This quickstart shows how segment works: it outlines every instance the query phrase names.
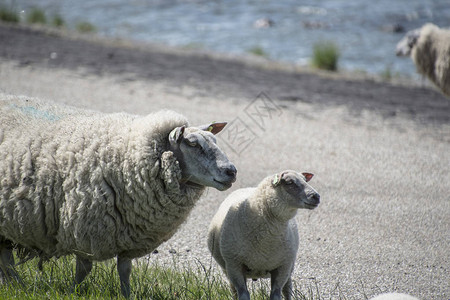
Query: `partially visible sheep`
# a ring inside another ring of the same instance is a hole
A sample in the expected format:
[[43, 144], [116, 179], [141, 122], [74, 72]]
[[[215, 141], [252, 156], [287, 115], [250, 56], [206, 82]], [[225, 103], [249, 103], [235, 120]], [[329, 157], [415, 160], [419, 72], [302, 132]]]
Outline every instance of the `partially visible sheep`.
[[314, 175], [309, 173], [298, 173], [294, 171], [285, 171], [266, 178], [255, 188], [249, 188], [239, 189], [226, 198], [211, 221], [208, 234], [208, 247], [216, 261], [222, 267], [239, 299], [251, 299], [246, 284], [246, 278], [271, 277], [271, 286], [270, 300], [281, 299], [281, 290], [286, 299], [291, 299], [291, 274], [293, 270], [299, 243], [297, 224], [295, 218], [298, 209], [302, 208], [313, 209], [318, 206], [320, 197], [318, 193], [307, 183]]
[[381, 294], [375, 297], [370, 299], [371, 300], [420, 300], [410, 295], [409, 295], [401, 293], [384, 293], [386, 294]]
[[92, 262], [116, 257], [122, 292], [127, 298], [130, 294], [129, 278], [131, 271], [131, 259], [151, 253], [156, 247], [171, 237], [185, 220], [207, 185], [224, 191], [235, 181], [236, 169], [216, 144], [215, 135], [227, 124], [219, 123], [198, 127], [188, 127], [188, 122], [182, 115], [169, 111], [163, 111], [144, 116], [125, 114], [106, 114], [45, 103], [35, 99], [0, 94], [0, 277], [3, 282], [17, 277], [12, 252], [14, 246], [32, 252], [44, 259], [76, 253], [77, 260], [74, 284], [79, 284], [91, 270]]
[[396, 53], [399, 56], [408, 56], [410, 55], [417, 68], [418, 72], [428, 77], [435, 85], [441, 89], [444, 94], [450, 97], [450, 30], [441, 28], [429, 23], [423, 26], [422, 28], [409, 31], [403, 39], [397, 44]]

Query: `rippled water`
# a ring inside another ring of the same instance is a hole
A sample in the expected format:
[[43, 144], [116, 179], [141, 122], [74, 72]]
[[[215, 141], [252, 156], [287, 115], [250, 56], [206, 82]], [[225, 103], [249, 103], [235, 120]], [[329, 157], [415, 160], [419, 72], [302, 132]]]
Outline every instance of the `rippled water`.
[[[312, 54], [313, 43], [320, 41], [333, 41], [338, 45], [341, 55], [338, 67], [349, 70], [364, 70], [371, 73], [380, 73], [388, 69], [393, 74], [397, 72], [417, 77], [412, 60], [397, 58], [394, 53], [395, 45], [405, 32], [396, 33], [391, 30], [397, 24], [406, 31], [418, 27], [429, 21], [441, 26], [450, 26], [450, 0], [315, 0], [305, 1], [283, 0], [276, 1], [262, 0], [225, 1], [213, 0], [96, 0], [84, 1], [62, 0], [16, 0], [12, 3], [17, 9], [26, 10], [36, 5], [46, 10], [48, 14], [59, 13], [70, 25], [80, 21], [88, 21], [94, 24], [101, 35], [162, 43], [180, 46], [199, 47], [227, 53], [248, 53], [251, 48], [259, 47], [272, 59], [290, 62], [302, 65], [308, 63]], [[267, 17], [273, 22], [273, 26], [266, 28], [257, 28], [254, 22]]]

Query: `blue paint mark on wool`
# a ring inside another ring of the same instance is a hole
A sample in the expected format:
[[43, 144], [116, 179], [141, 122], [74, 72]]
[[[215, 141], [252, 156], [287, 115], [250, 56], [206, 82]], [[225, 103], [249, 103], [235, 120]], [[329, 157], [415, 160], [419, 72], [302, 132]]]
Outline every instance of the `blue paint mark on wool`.
[[42, 119], [50, 121], [56, 121], [60, 119], [60, 117], [49, 112], [48, 111], [40, 110], [36, 108], [31, 106], [25, 107], [20, 107], [16, 105], [12, 105], [13, 107], [18, 109], [24, 113], [25, 114], [35, 118]]

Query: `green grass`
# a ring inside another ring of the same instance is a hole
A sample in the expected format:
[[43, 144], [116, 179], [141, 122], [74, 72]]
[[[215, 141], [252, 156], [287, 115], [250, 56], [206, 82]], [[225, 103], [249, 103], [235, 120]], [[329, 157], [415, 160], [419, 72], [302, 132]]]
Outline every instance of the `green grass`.
[[51, 24], [55, 27], [63, 27], [65, 26], [65, 22], [63, 18], [59, 15], [54, 15], [52, 19], [52, 20]]
[[319, 42], [313, 45], [313, 50], [312, 65], [317, 68], [332, 71], [336, 71], [338, 67], [338, 61], [340, 53], [338, 47], [332, 42], [326, 41], [324, 42]]
[[[38, 270], [38, 260], [36, 259], [20, 265], [16, 268], [24, 284], [13, 283], [0, 286], [0, 299], [110, 299], [121, 298], [119, 282], [115, 261], [109, 261], [95, 264], [91, 273], [82, 284], [77, 287], [75, 292], [71, 292], [75, 269], [75, 259], [71, 256], [51, 260], [45, 264], [42, 272]], [[141, 260], [135, 264], [131, 276], [132, 299], [180, 299], [184, 300], [199, 299], [232, 299], [232, 294], [226, 281], [218, 274], [209, 267], [198, 262], [191, 266], [177, 264], [174, 259], [172, 266], [162, 266], [157, 263], [152, 263], [148, 260]], [[261, 300], [268, 299], [268, 293], [270, 289], [270, 280], [259, 280], [255, 282], [248, 281], [249, 289], [253, 299]], [[317, 287], [308, 287], [303, 293], [294, 286], [294, 299], [307, 300], [321, 299]]]
[[194, 42], [190, 42], [192, 43], [188, 43], [182, 46], [183, 49], [192, 50], [199, 50], [204, 49], [204, 45], [200, 43]]
[[381, 78], [386, 81], [390, 81], [392, 79], [393, 75], [390, 67], [386, 66], [386, 67], [380, 74]]
[[27, 14], [27, 15], [26, 19], [28, 23], [35, 24], [45, 24], [47, 23], [47, 19], [44, 11], [40, 9], [35, 7], [36, 8], [32, 8]]
[[0, 20], [6, 22], [14, 23], [18, 23], [20, 21], [19, 14], [15, 11], [6, 7], [2, 6], [0, 6]]
[[77, 31], [81, 33], [92, 33], [96, 32], [96, 29], [94, 25], [88, 22], [81, 22], [76, 25], [76, 27]]
[[392, 81], [392, 80], [401, 78], [401, 74], [397, 72], [393, 72], [392, 69], [393, 68], [389, 65], [387, 65], [384, 70], [379, 73], [379, 77], [380, 76], [382, 80], [387, 81]]
[[264, 57], [268, 57], [268, 55], [264, 50], [262, 47], [258, 46], [255, 46], [247, 50], [250, 53], [254, 55]]
[[[47, 24], [47, 17], [44, 11], [40, 8], [34, 7], [27, 13], [26, 18], [26, 22], [32, 24]], [[6, 6], [0, 5], [0, 20], [6, 22], [19, 23], [20, 21], [19, 13], [12, 9], [7, 8]], [[60, 15], [56, 14], [51, 18], [50, 25], [57, 27], [65, 27], [65, 21]]]

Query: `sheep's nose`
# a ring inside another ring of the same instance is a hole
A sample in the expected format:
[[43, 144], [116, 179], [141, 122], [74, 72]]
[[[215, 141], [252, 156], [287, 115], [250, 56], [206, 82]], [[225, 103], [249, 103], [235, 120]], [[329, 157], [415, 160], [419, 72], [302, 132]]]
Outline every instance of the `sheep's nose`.
[[237, 170], [234, 165], [231, 165], [225, 170], [225, 174], [231, 178], [233, 183], [236, 179]]
[[312, 198], [317, 206], [320, 202], [320, 195], [316, 193], [316, 194], [313, 195]]

